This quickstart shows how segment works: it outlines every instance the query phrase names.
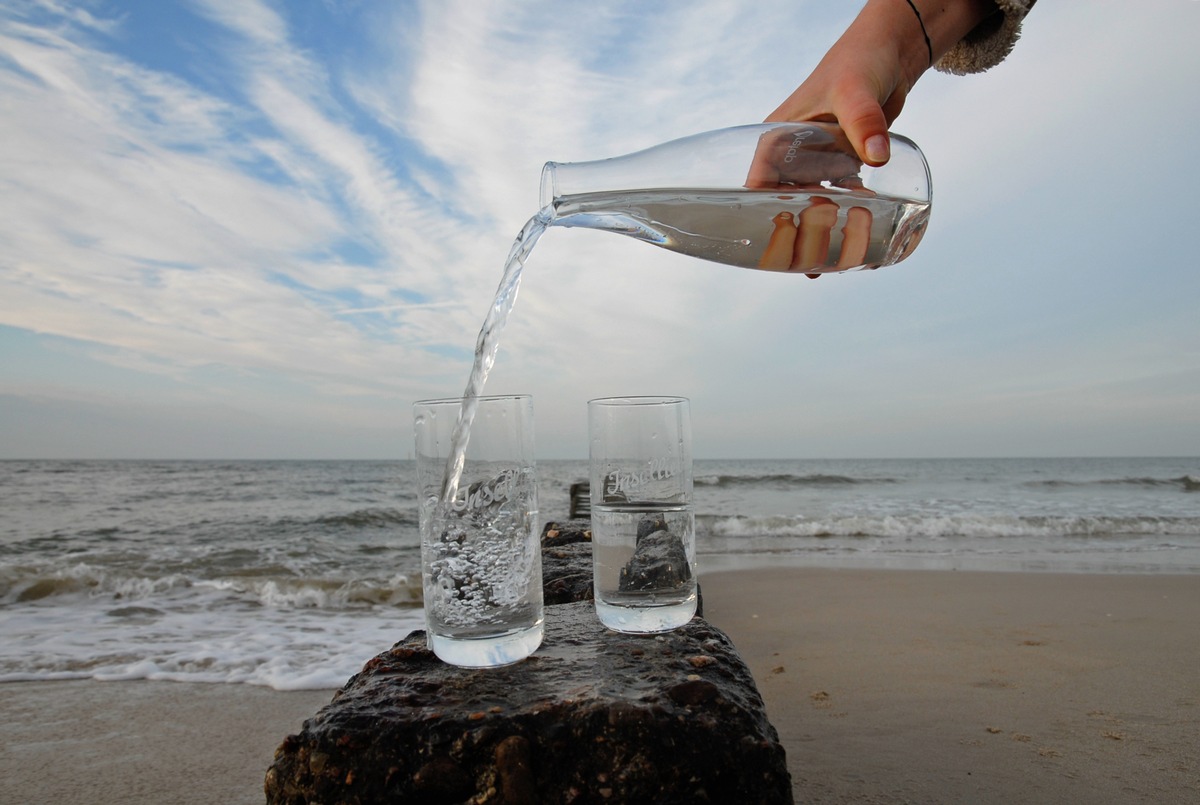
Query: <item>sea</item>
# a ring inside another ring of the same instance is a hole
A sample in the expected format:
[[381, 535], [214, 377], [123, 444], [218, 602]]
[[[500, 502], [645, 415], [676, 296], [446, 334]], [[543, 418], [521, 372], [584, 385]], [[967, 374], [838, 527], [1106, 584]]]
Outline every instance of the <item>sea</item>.
[[[261, 685], [281, 690], [339, 688], [364, 662], [423, 625], [415, 470], [411, 461], [9, 461], [0, 461], [0, 681], [71, 679], [120, 680], [137, 679]], [[698, 460], [694, 466], [699, 573], [772, 566], [1200, 575], [1200, 458], [1033, 459], [825, 460]], [[538, 462], [541, 520], [566, 519], [572, 484], [587, 478], [587, 461]]]

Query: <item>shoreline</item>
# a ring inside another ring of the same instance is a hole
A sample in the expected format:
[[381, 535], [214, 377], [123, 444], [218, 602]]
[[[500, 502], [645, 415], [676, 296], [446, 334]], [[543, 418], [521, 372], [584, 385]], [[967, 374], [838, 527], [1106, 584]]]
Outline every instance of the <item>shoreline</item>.
[[[1134, 562], [1128, 559], [1103, 562], [1093, 558], [1070, 560], [1058, 556], [1032, 559], [1013, 556], [977, 556], [968, 554], [918, 558], [902, 556], [828, 556], [809, 553], [764, 551], [755, 553], [700, 553], [698, 557], [699, 576], [724, 573], [778, 569], [880, 572], [933, 572], [1121, 576], [1200, 576], [1200, 564]], [[1200, 559], [1200, 547], [1195, 551]]]
[[[701, 571], [706, 619], [727, 632], [752, 671], [787, 754], [797, 801], [824, 803], [1081, 801], [1190, 802], [1200, 781], [1200, 630], [1200, 583], [1186, 574], [1086, 573], [789, 567]], [[76, 803], [262, 803], [262, 780], [279, 743], [332, 698], [334, 690], [281, 691], [248, 685], [180, 682], [66, 680], [0, 683], [0, 801]]]

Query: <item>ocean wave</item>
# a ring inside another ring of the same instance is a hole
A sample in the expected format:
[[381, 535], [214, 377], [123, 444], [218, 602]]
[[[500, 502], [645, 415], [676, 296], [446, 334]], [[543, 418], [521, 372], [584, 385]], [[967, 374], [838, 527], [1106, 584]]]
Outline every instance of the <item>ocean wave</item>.
[[198, 586], [229, 593], [271, 608], [289, 608], [348, 609], [381, 606], [404, 607], [422, 606], [421, 579], [398, 574], [386, 580], [342, 579], [302, 579], [255, 577], [196, 582]]
[[940, 516], [844, 516], [812, 519], [801, 516], [722, 516], [702, 515], [696, 517], [698, 534], [720, 537], [868, 538], [921, 539], [956, 537], [984, 538], [1023, 537], [1049, 538], [1064, 537], [1085, 537], [1090, 538], [1165, 535], [1200, 536], [1200, 518], [1178, 517], [1125, 517], [956, 515]]
[[124, 529], [114, 526], [107, 526], [93, 529], [86, 529], [78, 531], [76, 536], [82, 538], [100, 538], [119, 537], [125, 534], [133, 534], [137, 533], [137, 529]]
[[0, 568], [0, 606], [69, 604], [79, 599], [106, 599], [127, 603], [124, 608], [142, 607], [145, 616], [153, 609], [190, 608], [211, 608], [223, 604], [238, 604], [276, 609], [359, 609], [383, 606], [405, 608], [422, 606], [421, 577], [398, 573], [386, 578], [302, 577], [287, 575], [256, 575], [254, 571], [212, 578], [193, 578], [179, 572], [148, 576], [114, 568], [80, 563], [64, 568], [29, 566], [9, 566]]
[[866, 484], [895, 483], [894, 478], [857, 478], [843, 475], [818, 473], [801, 475], [781, 473], [760, 475], [703, 475], [695, 477], [694, 484], [700, 486], [731, 488], [749, 486], [761, 486], [777, 488], [786, 487], [833, 486]]
[[337, 514], [320, 516], [308, 521], [314, 525], [327, 528], [389, 528], [398, 526], [415, 527], [419, 525], [419, 519], [416, 510], [379, 507], [370, 507]]
[[1140, 487], [1148, 488], [1157, 487], [1169, 487], [1178, 488], [1186, 492], [1200, 491], [1200, 477], [1189, 474], [1174, 478], [1136, 477], [1130, 477], [1088, 480], [1081, 481], [1060, 479], [1050, 479], [1026, 482], [1025, 486], [1035, 488], [1059, 488], [1119, 486]]
[[257, 685], [283, 690], [338, 688], [368, 660], [424, 624], [421, 609], [377, 609], [370, 612], [206, 610], [200, 611], [177, 610], [107, 618], [86, 607], [64, 607], [49, 612], [25, 609], [6, 619], [6, 635], [13, 638], [0, 642], [0, 682], [87, 679], [110, 681], [135, 679]]
[[147, 598], [190, 586], [192, 582], [183, 575], [171, 573], [156, 577], [143, 577], [85, 563], [80, 563], [63, 568], [23, 565], [0, 567], [0, 604], [22, 604], [69, 596], [107, 596], [115, 600]]

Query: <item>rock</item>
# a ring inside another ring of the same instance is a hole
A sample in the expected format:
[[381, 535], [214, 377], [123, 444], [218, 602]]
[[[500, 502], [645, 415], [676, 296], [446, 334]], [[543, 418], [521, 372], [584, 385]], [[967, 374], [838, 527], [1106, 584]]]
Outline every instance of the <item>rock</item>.
[[[544, 602], [546, 606], [583, 601], [594, 601], [590, 520], [572, 520], [564, 522], [548, 522], [544, 527], [542, 537], [542, 561]], [[703, 596], [700, 584], [697, 584], [697, 615], [703, 616]], [[684, 571], [691, 573], [684, 558]]]
[[548, 613], [544, 646], [523, 662], [499, 669], [469, 670], [442, 664], [425, 646], [424, 632], [416, 632], [367, 663], [326, 706], [280, 745], [264, 783], [268, 803], [421, 803], [425, 804], [608, 803], [792, 803], [791, 786], [783, 751], [749, 671], [726, 635], [700, 618], [662, 636], [631, 636], [608, 631], [597, 621], [590, 601], [554, 606]]
[[590, 520], [584, 519], [577, 519], [565, 521], [550, 521], [544, 525], [541, 538], [543, 547], [558, 547], [569, 544], [584, 542], [590, 545], [592, 537]]
[[640, 544], [643, 539], [656, 531], [670, 530], [665, 518], [662, 514], [657, 514], [652, 516], [642, 518], [639, 522], [636, 531], [636, 535], [635, 546]]
[[546, 606], [582, 601], [593, 601], [594, 597], [590, 522], [585, 519], [565, 522], [548, 522], [543, 529], [542, 546], [543, 597]]
[[666, 591], [683, 586], [692, 576], [686, 552], [681, 539], [664, 527], [665, 523], [647, 518], [639, 526], [635, 550], [629, 562], [621, 569], [619, 577], [619, 588], [621, 592]]
[[542, 557], [544, 602], [546, 606], [594, 600], [593, 572], [592, 567], [592, 551], [590, 543], [574, 543], [556, 547], [543, 547]]

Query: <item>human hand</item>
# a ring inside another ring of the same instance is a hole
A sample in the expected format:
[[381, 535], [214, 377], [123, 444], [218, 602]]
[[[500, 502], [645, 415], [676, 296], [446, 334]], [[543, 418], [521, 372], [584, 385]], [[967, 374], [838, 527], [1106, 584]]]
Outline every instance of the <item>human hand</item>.
[[800, 187], [820, 187], [824, 182], [844, 187], [860, 186], [859, 172], [863, 164], [856, 156], [845, 134], [838, 126], [820, 123], [809, 123], [803, 126], [782, 126], [768, 130], [758, 139], [745, 184], [746, 188], [760, 190], [786, 189]]
[[770, 122], [826, 121], [839, 123], [856, 153], [866, 164], [878, 167], [890, 158], [889, 126], [898, 117], [913, 86], [927, 69], [989, 14], [996, 12], [995, 0], [944, 0], [938, 3], [916, 0], [868, 0], [859, 15], [832, 47], [809, 76], [765, 121]]
[[[824, 192], [831, 188], [863, 192], [860, 174], [862, 163], [854, 154], [845, 135], [837, 126], [816, 123], [803, 126], [782, 126], [764, 133], [759, 139], [746, 182], [748, 189], [784, 191], [775, 197], [784, 203], [808, 196], [805, 190]], [[839, 206], [833, 201], [815, 194], [795, 216], [789, 209], [782, 210], [772, 219], [773, 229], [758, 265], [760, 269], [778, 271], [801, 271], [814, 280], [822, 273], [859, 267], [864, 264], [873, 217], [866, 207], [854, 206], [847, 210], [838, 249], [831, 260], [833, 233], [839, 217]]]

